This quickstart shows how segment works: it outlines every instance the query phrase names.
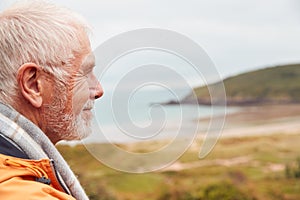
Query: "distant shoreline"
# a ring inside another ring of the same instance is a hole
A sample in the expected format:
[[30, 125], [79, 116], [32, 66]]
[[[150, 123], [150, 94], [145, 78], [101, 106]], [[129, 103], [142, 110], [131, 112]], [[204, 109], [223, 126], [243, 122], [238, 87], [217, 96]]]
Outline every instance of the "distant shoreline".
[[[227, 138], [259, 136], [277, 134], [289, 134], [300, 133], [300, 104], [282, 104], [280, 105], [269, 105], [247, 106], [237, 107], [237, 111], [233, 112], [227, 114], [225, 120], [225, 124], [221, 132], [221, 138]], [[132, 141], [112, 142], [116, 144], [132, 145], [147, 142], [151, 143], [156, 141], [160, 142], [164, 142], [170, 140], [166, 137], [167, 138], [159, 138], [155, 140], [150, 140], [131, 142]], [[210, 122], [210, 118], [202, 118], [194, 121], [198, 121], [200, 126], [204, 127], [208, 127]], [[200, 130], [197, 134], [197, 138], [204, 138], [207, 132]], [[89, 140], [91, 141], [86, 143], [92, 143], [96, 140]], [[96, 143], [102, 143], [101, 141]]]
[[[252, 98], [246, 99], [232, 99], [228, 98], [230, 99], [226, 99], [226, 105], [229, 106], [255, 106], [259, 106], [278, 105], [290, 105], [299, 104], [300, 107], [300, 102], [298, 101], [287, 100], [281, 99], [283, 100], [262, 99], [250, 99]], [[212, 99], [207, 99], [203, 98], [199, 99], [191, 99], [187, 98], [189, 99], [183, 99], [182, 101], [178, 101], [170, 100], [171, 101], [161, 103], [161, 105], [178, 105], [182, 104], [201, 105], [208, 106], [212, 105], [211, 100]], [[224, 105], [224, 102], [214, 102], [213, 106], [214, 105]]]
[[[300, 104], [278, 104], [276, 105], [263, 105], [243, 107], [238, 111], [227, 115], [225, 125], [222, 131], [222, 137], [233, 137], [256, 136], [262, 135], [283, 134], [291, 134], [300, 133]], [[210, 120], [205, 118], [202, 122], [206, 121], [207, 122]]]

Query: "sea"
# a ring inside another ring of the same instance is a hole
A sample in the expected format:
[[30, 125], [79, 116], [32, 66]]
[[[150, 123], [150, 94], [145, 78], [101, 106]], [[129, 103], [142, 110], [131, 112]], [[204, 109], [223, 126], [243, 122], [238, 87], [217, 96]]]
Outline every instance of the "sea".
[[[185, 137], [189, 138], [194, 137], [198, 134], [205, 134], [209, 128], [210, 120], [217, 116], [225, 116], [226, 113], [235, 111], [235, 108], [227, 108], [223, 106], [209, 106], [194, 104], [166, 104], [166, 102], [179, 100], [190, 94], [192, 91], [185, 89], [175, 89], [171, 91], [164, 89], [152, 87], [144, 87], [137, 90], [131, 91], [126, 90], [118, 91], [109, 90], [104, 93], [103, 97], [95, 101], [95, 105], [93, 110], [94, 118], [92, 127], [93, 133], [83, 142], [87, 143], [126, 143], [168, 139], [173, 139], [177, 137]], [[202, 119], [211, 119], [203, 123], [201, 121]]]

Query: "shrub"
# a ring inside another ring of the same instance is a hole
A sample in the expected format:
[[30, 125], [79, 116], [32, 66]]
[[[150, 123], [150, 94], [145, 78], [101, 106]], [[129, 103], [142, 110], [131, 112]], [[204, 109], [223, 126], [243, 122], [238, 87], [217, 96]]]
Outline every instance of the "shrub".
[[238, 188], [231, 184], [226, 182], [222, 182], [224, 183], [219, 183], [208, 186], [204, 191], [204, 195], [202, 199], [205, 200], [249, 200], [254, 198], [251, 198], [247, 197], [247, 195], [240, 191]]
[[286, 178], [300, 178], [300, 157], [298, 157], [294, 163], [295, 164], [289, 165], [291, 164], [286, 164], [285, 169], [285, 174]]

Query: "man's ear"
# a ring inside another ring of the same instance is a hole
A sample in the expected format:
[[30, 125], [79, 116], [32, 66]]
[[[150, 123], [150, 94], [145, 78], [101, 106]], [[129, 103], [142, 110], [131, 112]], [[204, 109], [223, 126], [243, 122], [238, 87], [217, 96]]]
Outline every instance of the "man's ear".
[[21, 92], [24, 98], [31, 103], [33, 107], [39, 108], [41, 107], [43, 100], [43, 98], [41, 94], [41, 86], [42, 88], [40, 77], [41, 67], [33, 63], [24, 63], [19, 69], [17, 75], [17, 79], [19, 86]]

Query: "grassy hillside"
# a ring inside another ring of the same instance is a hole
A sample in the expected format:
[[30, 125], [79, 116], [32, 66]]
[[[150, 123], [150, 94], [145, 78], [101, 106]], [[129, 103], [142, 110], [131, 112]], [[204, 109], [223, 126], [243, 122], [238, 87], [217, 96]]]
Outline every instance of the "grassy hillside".
[[[225, 88], [227, 97], [227, 101], [229, 105], [257, 104], [272, 103], [300, 103], [300, 64], [295, 64], [293, 65], [289, 65], [273, 67], [268, 68], [250, 72], [242, 74], [232, 77], [228, 78], [223, 81]], [[207, 85], [203, 87], [199, 87], [194, 89], [197, 97], [200, 103], [209, 104], [210, 102], [210, 96], [208, 92]], [[191, 97], [190, 96], [183, 100], [188, 102]], [[215, 85], [211, 85], [212, 87]]]

